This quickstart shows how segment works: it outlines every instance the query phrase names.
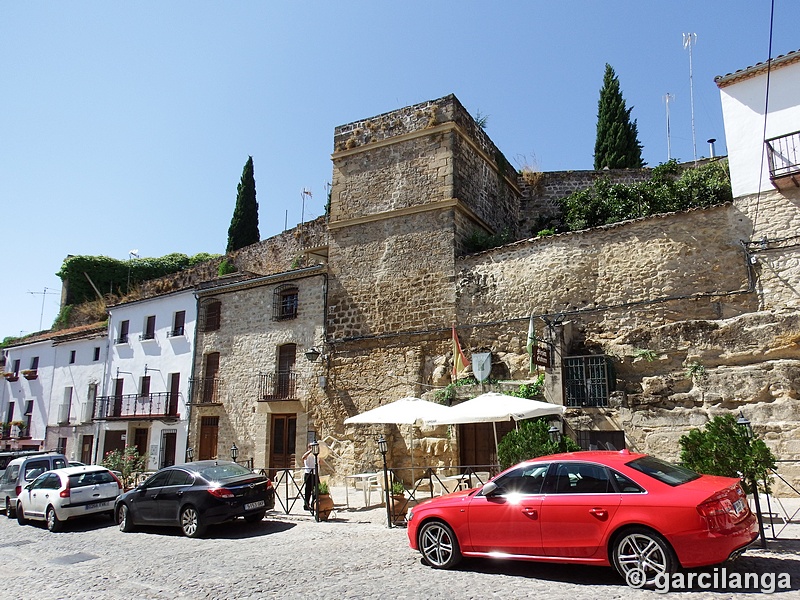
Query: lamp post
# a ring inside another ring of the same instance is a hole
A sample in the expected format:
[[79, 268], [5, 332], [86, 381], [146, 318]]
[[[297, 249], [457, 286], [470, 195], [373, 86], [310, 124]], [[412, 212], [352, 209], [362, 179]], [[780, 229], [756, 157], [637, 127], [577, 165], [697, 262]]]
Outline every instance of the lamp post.
[[382, 453], [384, 477], [384, 489], [385, 503], [387, 515], [387, 524], [389, 528], [392, 528], [391, 510], [389, 502], [390, 497], [389, 492], [389, 483], [386, 456], [388, 449], [388, 443], [382, 435], [377, 441], [380, 453]]
[[186, 452], [186, 462], [192, 462], [194, 453], [194, 451], [192, 447], [187, 447]]
[[238, 448], [235, 443], [233, 443], [230, 449], [230, 453], [232, 461], [236, 462], [238, 455]]
[[320, 449], [318, 441], [311, 442], [311, 448], [315, 463], [314, 474], [314, 497], [313, 501], [315, 521], [319, 523], [319, 499], [318, 501], [319, 493], [319, 455]]
[[[761, 511], [759, 494], [757, 484], [756, 476], [754, 472], [751, 476], [750, 486], [751, 485], [756, 510], [759, 529], [759, 534], [761, 541], [761, 548], [767, 549], [765, 534], [764, 536], [763, 517]], [[754, 434], [750, 421], [740, 411], [737, 423], [740, 433], [744, 438], [749, 452]], [[743, 477], [747, 477], [746, 473]]]
[[559, 444], [561, 437], [561, 433], [559, 429], [555, 425], [551, 425], [551, 426], [548, 430], [548, 434], [552, 443]]

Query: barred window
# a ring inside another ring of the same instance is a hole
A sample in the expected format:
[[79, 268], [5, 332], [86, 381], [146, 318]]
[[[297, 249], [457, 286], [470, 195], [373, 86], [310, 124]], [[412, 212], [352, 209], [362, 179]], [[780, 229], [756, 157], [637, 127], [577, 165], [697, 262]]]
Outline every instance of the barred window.
[[609, 359], [606, 355], [591, 355], [587, 356], [565, 357], [563, 362], [566, 405], [572, 407], [604, 407], [608, 405], [609, 392], [613, 391], [615, 382]]
[[298, 288], [294, 285], [284, 285], [276, 288], [274, 293], [273, 304], [273, 320], [278, 321], [292, 319], [296, 318], [298, 313]]

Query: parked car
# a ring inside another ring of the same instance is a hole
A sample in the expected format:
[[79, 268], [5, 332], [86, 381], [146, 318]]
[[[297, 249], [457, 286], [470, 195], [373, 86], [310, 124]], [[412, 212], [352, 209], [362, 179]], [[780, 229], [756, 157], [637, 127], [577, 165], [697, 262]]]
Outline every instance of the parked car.
[[44, 473], [23, 488], [17, 499], [16, 514], [19, 524], [23, 525], [30, 520], [46, 521], [47, 528], [52, 532], [60, 531], [67, 520], [103, 512], [113, 519], [114, 501], [122, 490], [122, 483], [108, 469], [98, 466], [79, 466], [55, 469]]
[[23, 456], [10, 461], [0, 481], [0, 496], [8, 518], [14, 518], [17, 502], [17, 498], [24, 486], [35, 479], [41, 474], [52, 469], [63, 468], [67, 466], [67, 460], [64, 454], [50, 452]]
[[501, 473], [481, 487], [428, 500], [410, 509], [407, 532], [411, 548], [420, 551], [426, 563], [435, 568], [452, 568], [463, 556], [504, 558], [591, 565], [611, 565], [625, 578], [641, 577], [651, 584], [659, 573], [720, 563], [737, 555], [758, 536], [758, 526], [738, 479], [703, 475], [644, 454], [634, 454], [626, 450], [567, 453], [540, 457], [517, 465]]
[[275, 491], [269, 478], [257, 474], [233, 462], [208, 460], [167, 467], [154, 474], [142, 484], [120, 496], [116, 501], [115, 512], [117, 522], [121, 531], [126, 532], [132, 531], [136, 526], [149, 525], [179, 526], [187, 537], [200, 537], [208, 526], [241, 517], [250, 522], [257, 522], [262, 520], [267, 510], [274, 508]]
[[20, 457], [46, 454], [52, 451], [44, 450], [11, 450], [9, 451], [0, 451], [0, 477], [1, 479], [7, 467], [8, 463], [15, 459]]

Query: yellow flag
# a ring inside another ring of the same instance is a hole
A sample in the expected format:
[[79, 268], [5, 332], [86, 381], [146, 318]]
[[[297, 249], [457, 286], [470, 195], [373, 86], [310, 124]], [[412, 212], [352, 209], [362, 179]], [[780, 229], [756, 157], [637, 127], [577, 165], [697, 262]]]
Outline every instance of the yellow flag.
[[468, 362], [460, 346], [457, 334], [454, 325], [452, 328], [453, 354], [453, 362], [452, 377], [457, 378], [466, 369]]

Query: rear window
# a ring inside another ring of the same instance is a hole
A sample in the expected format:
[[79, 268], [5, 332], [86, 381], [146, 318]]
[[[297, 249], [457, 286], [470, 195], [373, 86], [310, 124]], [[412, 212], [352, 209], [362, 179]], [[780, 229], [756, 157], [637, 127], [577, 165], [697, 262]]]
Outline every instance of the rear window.
[[19, 465], [12, 465], [4, 472], [2, 480], [3, 483], [16, 482], [19, 473], [19, 469], [20, 469]]
[[112, 475], [109, 471], [97, 471], [95, 472], [81, 473], [68, 476], [71, 489], [72, 488], [90, 486], [109, 483], [116, 483]]
[[252, 474], [251, 470], [236, 464], [221, 464], [207, 467], [199, 470], [199, 474], [208, 481], [219, 481], [239, 476]]
[[636, 459], [626, 464], [626, 466], [641, 472], [661, 482], [674, 487], [696, 479], [700, 477], [700, 475], [689, 469], [649, 456]]

